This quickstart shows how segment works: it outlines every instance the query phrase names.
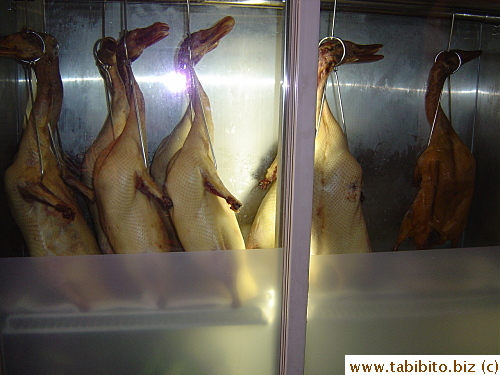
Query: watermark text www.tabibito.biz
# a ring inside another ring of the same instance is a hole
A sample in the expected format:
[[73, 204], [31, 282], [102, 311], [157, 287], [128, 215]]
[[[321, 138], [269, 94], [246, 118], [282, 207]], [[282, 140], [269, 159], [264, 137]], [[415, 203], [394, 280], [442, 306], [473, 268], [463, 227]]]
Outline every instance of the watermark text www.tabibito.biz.
[[408, 374], [414, 374], [431, 373], [429, 374], [460, 373], [500, 374], [500, 355], [345, 355], [345, 374], [359, 374], [374, 373], [397, 374], [403, 373]]

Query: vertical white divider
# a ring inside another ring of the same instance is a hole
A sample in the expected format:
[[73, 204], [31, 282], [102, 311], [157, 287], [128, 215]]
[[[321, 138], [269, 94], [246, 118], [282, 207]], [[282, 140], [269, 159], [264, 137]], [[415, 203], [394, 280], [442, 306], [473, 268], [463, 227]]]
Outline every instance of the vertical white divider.
[[284, 260], [280, 374], [292, 375], [303, 374], [304, 370], [309, 264], [312, 205], [315, 122], [320, 6], [320, 0], [286, 0], [285, 23], [285, 49], [283, 91], [284, 98], [283, 121], [282, 170], [281, 198], [283, 215], [281, 233]]

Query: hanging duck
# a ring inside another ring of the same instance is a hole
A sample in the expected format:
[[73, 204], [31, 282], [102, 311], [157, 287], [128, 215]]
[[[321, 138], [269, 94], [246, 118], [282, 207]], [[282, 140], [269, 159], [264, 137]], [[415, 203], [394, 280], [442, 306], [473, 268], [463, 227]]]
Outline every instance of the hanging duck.
[[[189, 66], [193, 67], [201, 60], [203, 56], [217, 47], [221, 39], [229, 33], [233, 28], [235, 22], [233, 17], [227, 16], [220, 20], [210, 28], [197, 31], [185, 38], [181, 44], [176, 59], [176, 70], [185, 76], [188, 82], [191, 78]], [[192, 108], [188, 103], [185, 113], [180, 121], [169, 135], [162, 140], [156, 150], [151, 163], [151, 174], [158, 185], [165, 191], [166, 189], [165, 185], [167, 169], [168, 164], [172, 157], [182, 146], [191, 128], [193, 119]], [[189, 95], [194, 95], [197, 93], [190, 91]], [[192, 89], [191, 84], [188, 89]]]
[[[316, 110], [317, 133], [315, 143], [313, 205], [311, 243], [311, 254], [356, 253], [370, 251], [370, 244], [366, 227], [361, 208], [362, 184], [362, 168], [349, 151], [346, 137], [341, 127], [333, 115], [326, 100], [323, 95], [329, 75], [335, 67], [341, 64], [371, 62], [380, 60], [384, 56], [375, 54], [383, 47], [379, 44], [361, 45], [335, 38], [325, 38], [319, 46], [318, 78]], [[261, 223], [271, 223], [276, 214], [276, 188], [273, 183], [268, 193], [271, 198], [265, 197], [254, 220], [246, 245], [253, 248], [267, 247], [275, 241], [274, 229]], [[268, 176], [264, 181], [266, 186], [276, 177], [275, 165], [268, 170]], [[273, 206], [275, 210], [268, 210], [269, 205]]]
[[[108, 37], [97, 41], [95, 47], [99, 46], [94, 52], [96, 63], [107, 87], [106, 94], [109, 95], [108, 102], [108, 108], [109, 112], [99, 133], [85, 154], [82, 166], [81, 179], [86, 186], [93, 189], [93, 178], [95, 162], [99, 154], [112, 142], [118, 138], [124, 128], [130, 109], [124, 85], [118, 71], [117, 59], [116, 54], [119, 47], [117, 42], [114, 38]], [[102, 228], [99, 217], [97, 205], [94, 201], [87, 201], [100, 248], [103, 253], [114, 253]]]
[[[29, 31], [12, 34], [0, 38], [0, 56], [10, 57], [28, 64], [30, 69], [34, 70], [37, 81], [37, 91], [14, 162], [6, 171], [4, 180], [7, 198], [14, 218], [22, 233], [31, 256], [100, 254], [97, 243], [91, 230], [88, 226], [78, 204], [76, 196], [65, 180], [71, 180], [73, 186], [78, 186], [77, 179], [67, 178], [70, 174], [66, 169], [56, 137], [57, 125], [62, 103], [63, 88], [59, 70], [58, 42], [52, 35]], [[86, 192], [91, 199], [91, 192]]]
[[474, 190], [475, 178], [475, 159], [471, 152], [458, 136], [440, 105], [440, 96], [446, 79], [464, 64], [480, 56], [482, 51], [474, 51], [450, 50], [441, 52], [437, 55], [434, 63], [429, 73], [425, 102], [426, 117], [431, 129], [430, 138], [428, 146], [418, 159], [414, 172], [414, 178], [413, 182], [419, 189], [411, 206], [404, 216], [393, 250], [397, 250], [401, 243], [408, 238], [413, 238], [417, 249], [428, 249], [435, 245], [440, 245], [450, 240], [452, 247], [457, 247], [465, 228]]
[[147, 47], [165, 38], [168, 34], [169, 28], [167, 24], [157, 22], [147, 27], [127, 32], [119, 41], [119, 45], [127, 44], [125, 48], [117, 49], [118, 69], [127, 95], [129, 110], [126, 122], [120, 135], [100, 152], [94, 163], [93, 182], [101, 225], [114, 253], [133, 253], [170, 251], [178, 248], [177, 242], [171, 237], [162, 219], [161, 209], [167, 209], [171, 202], [154, 182], [148, 171], [144, 98], [131, 70], [130, 62], [135, 61]]

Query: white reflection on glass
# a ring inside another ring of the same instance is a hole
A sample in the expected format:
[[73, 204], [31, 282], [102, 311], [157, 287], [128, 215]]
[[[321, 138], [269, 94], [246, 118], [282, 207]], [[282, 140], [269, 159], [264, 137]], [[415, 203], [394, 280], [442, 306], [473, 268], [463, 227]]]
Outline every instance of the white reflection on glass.
[[266, 317], [267, 323], [272, 324], [275, 316], [276, 298], [276, 294], [274, 289], [270, 290], [264, 294], [265, 302], [266, 302], [264, 306], [263, 307], [263, 312]]

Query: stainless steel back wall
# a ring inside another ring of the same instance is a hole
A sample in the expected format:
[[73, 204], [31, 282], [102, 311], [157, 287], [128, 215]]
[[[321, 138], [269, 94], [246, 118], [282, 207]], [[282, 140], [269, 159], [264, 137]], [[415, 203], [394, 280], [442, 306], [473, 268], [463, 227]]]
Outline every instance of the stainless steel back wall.
[[476, 123], [473, 148], [477, 163], [476, 188], [469, 221], [468, 230], [465, 237], [466, 246], [487, 246], [491, 244], [498, 245], [500, 241], [500, 195], [498, 187], [500, 183], [500, 160], [498, 147], [500, 142], [500, 25], [487, 25], [482, 26], [481, 39], [481, 48], [483, 52], [481, 58], [480, 75], [478, 81], [478, 104], [476, 116]]

